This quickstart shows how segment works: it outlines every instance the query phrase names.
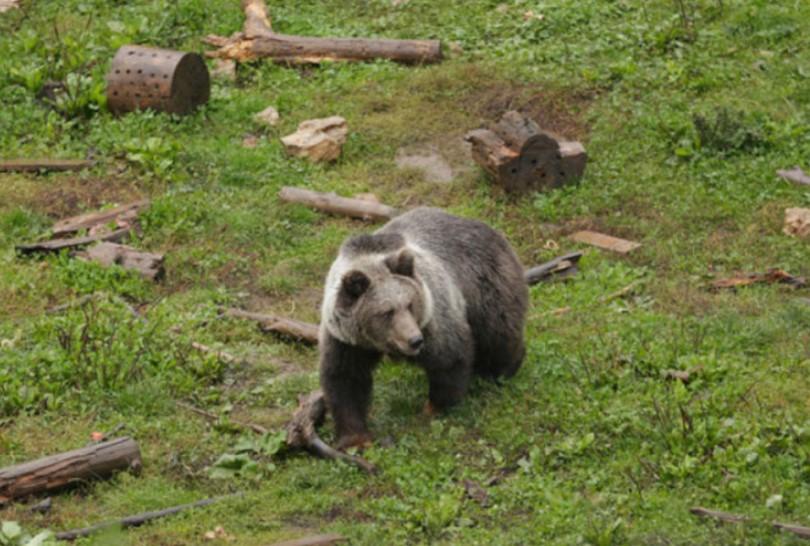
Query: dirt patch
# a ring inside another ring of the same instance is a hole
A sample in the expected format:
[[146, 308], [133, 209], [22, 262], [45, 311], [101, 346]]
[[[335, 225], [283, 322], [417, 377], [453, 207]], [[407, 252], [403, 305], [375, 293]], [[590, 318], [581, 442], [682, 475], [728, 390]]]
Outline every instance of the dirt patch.
[[74, 175], [49, 177], [45, 179], [33, 181], [34, 187], [26, 203], [19, 203], [56, 219], [70, 216], [97, 209], [108, 204], [120, 204], [140, 199], [144, 195], [131, 180], [110, 178], [86, 178]]

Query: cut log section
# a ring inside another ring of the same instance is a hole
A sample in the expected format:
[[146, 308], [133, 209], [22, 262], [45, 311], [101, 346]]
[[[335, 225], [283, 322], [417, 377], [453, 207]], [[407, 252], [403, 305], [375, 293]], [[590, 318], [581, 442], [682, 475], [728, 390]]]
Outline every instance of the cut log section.
[[12, 160], [0, 161], [0, 172], [29, 172], [52, 171], [76, 171], [85, 169], [94, 166], [96, 162], [89, 160], [67, 159], [16, 159]]
[[536, 284], [542, 281], [564, 279], [570, 277], [578, 272], [578, 263], [583, 254], [582, 252], [574, 252], [556, 258], [550, 261], [526, 270], [524, 274], [527, 284], [532, 285]]
[[352, 217], [367, 220], [388, 220], [399, 214], [395, 208], [366, 200], [341, 197], [334, 194], [321, 193], [294, 187], [283, 187], [279, 194], [281, 200], [286, 202], [303, 204], [324, 212]]
[[105, 266], [119, 265], [125, 269], [135, 271], [145, 278], [154, 281], [158, 280], [164, 276], [164, 255], [145, 252], [140, 251], [130, 246], [107, 242], [102, 242], [89, 248], [85, 251], [75, 254], [79, 258], [99, 263]]
[[139, 447], [135, 441], [127, 437], [122, 437], [83, 448], [0, 469], [0, 505], [10, 500], [53, 491], [68, 486], [94, 479], [106, 478], [118, 471], [129, 471], [138, 472], [141, 467], [141, 457]]
[[385, 59], [408, 64], [428, 63], [440, 61], [442, 57], [441, 44], [438, 40], [406, 40], [351, 38], [321, 38], [284, 35], [273, 32], [264, 0], [243, 0], [242, 4], [246, 16], [243, 32], [236, 33], [229, 38], [211, 35], [204, 39], [205, 43], [218, 47], [218, 51], [208, 52], [207, 56], [244, 62], [267, 58], [276, 62], [300, 64], [305, 63], [319, 63], [325, 61], [365, 61], [377, 59]]
[[581, 143], [565, 140], [541, 129], [535, 122], [516, 111], [510, 111], [488, 129], [479, 129], [468, 132], [464, 139], [472, 145], [471, 151], [473, 159], [508, 193], [523, 193], [557, 188], [582, 176], [587, 162], [587, 155]]
[[619, 238], [588, 230], [575, 232], [570, 238], [574, 241], [595, 246], [599, 248], [616, 252], [622, 254], [626, 254], [640, 247], [640, 243]]
[[109, 233], [105, 233], [89, 236], [64, 239], [57, 239], [28, 244], [18, 245], [15, 247], [18, 252], [24, 254], [29, 254], [41, 252], [57, 252], [64, 249], [71, 249], [86, 246], [90, 244], [104, 241], [111, 242], [119, 242], [129, 235], [131, 228], [122, 228]]
[[259, 328], [264, 332], [271, 332], [303, 342], [314, 345], [318, 343], [318, 325], [275, 315], [256, 313], [238, 309], [231, 308], [224, 311], [225, 315], [229, 317], [247, 319], [259, 322]]
[[116, 228], [131, 227], [139, 212], [144, 209], [150, 204], [149, 200], [141, 200], [107, 210], [92, 212], [60, 220], [53, 225], [52, 232], [54, 236], [61, 236], [74, 233], [84, 229], [89, 229], [116, 221]]

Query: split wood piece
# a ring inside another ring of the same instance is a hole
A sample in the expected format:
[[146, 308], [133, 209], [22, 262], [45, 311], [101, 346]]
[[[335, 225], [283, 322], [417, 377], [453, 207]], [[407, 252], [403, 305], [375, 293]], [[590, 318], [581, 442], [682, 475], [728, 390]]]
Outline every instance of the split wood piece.
[[164, 255], [140, 251], [130, 246], [107, 242], [102, 242], [76, 254], [76, 256], [82, 259], [99, 263], [105, 266], [118, 265], [125, 269], [135, 271], [145, 278], [154, 281], [158, 280], [163, 277], [165, 272], [163, 267]]
[[[751, 522], [750, 518], [743, 515], [697, 507], [694, 507], [689, 510], [693, 515], [704, 518], [711, 518], [730, 523], [742, 523]], [[803, 539], [810, 539], [810, 527], [790, 524], [786, 524], [778, 522], [771, 522], [770, 524], [774, 529], [791, 533]]]
[[327, 409], [322, 391], [318, 390], [299, 397], [299, 405], [286, 427], [287, 432], [286, 441], [287, 445], [294, 448], [304, 448], [323, 458], [341, 460], [354, 465], [368, 473], [377, 473], [376, 467], [361, 457], [353, 456], [337, 450], [323, 442], [316, 431], [316, 427], [323, 423]]
[[150, 202], [149, 200], [141, 200], [107, 210], [88, 213], [60, 220], [53, 225], [52, 230], [53, 236], [60, 236], [74, 233], [83, 229], [88, 229], [115, 221], [117, 228], [130, 227], [136, 218], [139, 212], [148, 206]]
[[800, 288], [806, 286], [806, 279], [802, 277], [796, 277], [780, 269], [771, 269], [764, 274], [756, 273], [725, 279], [720, 279], [712, 282], [711, 288], [716, 289], [731, 289], [754, 284], [766, 283], [767, 284], [785, 284], [796, 288]]
[[801, 238], [805, 238], [810, 237], [810, 208], [787, 208], [785, 211], [785, 219], [783, 231], [786, 235]]
[[15, 246], [17, 251], [23, 254], [29, 254], [41, 252], [57, 252], [64, 249], [68, 249], [86, 246], [93, 243], [106, 241], [107, 242], [119, 242], [129, 235], [131, 228], [122, 228], [109, 233], [73, 238], [52, 240], [20, 245]]
[[286, 151], [289, 155], [306, 158], [313, 162], [325, 161], [323, 162], [335, 161], [340, 155], [348, 133], [346, 121], [342, 116], [332, 116], [327, 118], [307, 120], [299, 124], [296, 132], [281, 138]]
[[[180, 401], [175, 401], [176, 405], [191, 412], [204, 417], [211, 421], [219, 421], [220, 417], [219, 415], [213, 413]], [[268, 429], [257, 424], [237, 421], [228, 418], [228, 422], [237, 427], [250, 430], [258, 434], [263, 435], [268, 433]]]
[[568, 278], [578, 272], [578, 263], [583, 254], [582, 252], [574, 252], [556, 258], [548, 262], [531, 268], [525, 271], [524, 276], [528, 285], [533, 285], [543, 281]]
[[109, 477], [118, 471], [128, 470], [137, 473], [141, 467], [141, 455], [137, 443], [129, 437], [123, 437], [95, 444], [79, 449], [0, 469], [0, 505], [11, 500], [41, 493], [49, 492], [87, 480]]
[[225, 309], [225, 315], [234, 318], [239, 318], [257, 321], [260, 329], [264, 332], [270, 332], [279, 334], [306, 343], [314, 345], [318, 343], [318, 325], [313, 324], [274, 315], [256, 313], [233, 308]]
[[270, 546], [330, 546], [348, 540], [340, 534], [325, 534], [323, 535], [313, 535], [296, 539], [275, 543]]
[[203, 507], [236, 496], [240, 496], [240, 494], [235, 494], [201, 500], [193, 503], [180, 505], [156, 511], [150, 511], [112, 521], [104, 522], [93, 526], [66, 531], [55, 534], [56, 540], [71, 541], [88, 536], [99, 531], [115, 527], [126, 528], [138, 526], [150, 521], [178, 513], [189, 509]]
[[577, 232], [570, 236], [572, 240], [607, 250], [609, 250], [623, 254], [626, 254], [640, 247], [640, 243], [619, 238], [592, 231], [584, 230]]
[[806, 174], [800, 167], [797, 166], [792, 169], [786, 170], [778, 170], [777, 175], [789, 181], [799, 184], [806, 185], [810, 185], [810, 175]]
[[276, 34], [272, 29], [264, 0], [243, 0], [242, 5], [245, 12], [244, 32], [238, 32], [228, 38], [212, 35], [206, 37], [203, 41], [220, 49], [206, 54], [211, 57], [233, 60], [243, 62], [266, 58], [276, 62], [302, 64], [315, 64], [325, 61], [365, 61], [377, 59], [385, 59], [408, 64], [439, 62], [442, 57], [440, 40], [403, 40], [356, 38], [323, 38]]
[[95, 162], [90, 160], [32, 159], [16, 159], [12, 160], [0, 161], [0, 172], [29, 172], [52, 171], [76, 171], [85, 169], [94, 166]]
[[506, 191], [512, 193], [520, 193], [557, 188], [583, 176], [588, 156], [580, 142], [567, 141], [551, 133], [544, 131], [532, 120], [515, 111], [510, 111], [488, 129], [479, 129], [471, 131], [464, 137], [471, 145], [472, 158]]
[[279, 195], [280, 199], [286, 202], [303, 204], [321, 211], [367, 220], [381, 221], [390, 219], [397, 215], [398, 211], [392, 207], [362, 199], [340, 197], [334, 194], [321, 193], [299, 188], [286, 186], [282, 188]]

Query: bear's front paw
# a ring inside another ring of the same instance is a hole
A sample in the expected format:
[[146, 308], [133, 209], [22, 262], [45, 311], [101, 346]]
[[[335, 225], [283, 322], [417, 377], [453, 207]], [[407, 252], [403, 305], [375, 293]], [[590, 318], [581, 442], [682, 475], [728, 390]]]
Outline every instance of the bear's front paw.
[[351, 448], [365, 449], [371, 447], [372, 443], [372, 438], [371, 434], [366, 432], [367, 433], [358, 433], [341, 436], [336, 445], [337, 449], [344, 450]]

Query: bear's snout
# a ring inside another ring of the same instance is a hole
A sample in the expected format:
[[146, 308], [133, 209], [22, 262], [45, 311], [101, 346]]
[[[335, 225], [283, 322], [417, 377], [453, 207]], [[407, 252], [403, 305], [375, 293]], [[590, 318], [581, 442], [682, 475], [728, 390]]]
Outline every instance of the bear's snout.
[[419, 351], [422, 347], [424, 340], [423, 336], [420, 334], [410, 338], [408, 341], [410, 348], [415, 351]]

